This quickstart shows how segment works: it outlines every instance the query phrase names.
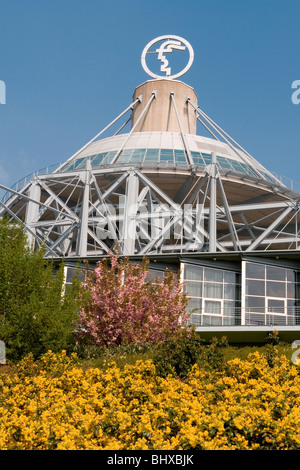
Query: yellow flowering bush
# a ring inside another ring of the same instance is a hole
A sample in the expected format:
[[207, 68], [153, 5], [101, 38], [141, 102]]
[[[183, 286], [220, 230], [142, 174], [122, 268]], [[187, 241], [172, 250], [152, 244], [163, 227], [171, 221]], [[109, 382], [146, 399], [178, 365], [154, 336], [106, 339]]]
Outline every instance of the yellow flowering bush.
[[39, 361], [34, 361], [30, 356], [21, 361], [14, 372], [0, 374], [0, 450], [62, 450], [66, 449], [111, 450], [148, 450], [183, 450], [193, 449], [216, 450], [253, 450], [257, 449], [286, 450], [300, 448], [300, 378], [298, 366], [290, 363], [287, 358], [275, 356], [271, 363], [263, 355], [256, 353], [248, 356], [247, 360], [234, 359], [228, 362], [222, 370], [200, 369], [196, 364], [184, 381], [171, 375], [160, 378], [152, 361], [139, 361], [134, 365], [128, 365], [121, 369], [113, 362], [104, 370], [95, 367], [84, 369], [74, 356], [68, 357], [65, 352], [56, 355], [50, 351]]

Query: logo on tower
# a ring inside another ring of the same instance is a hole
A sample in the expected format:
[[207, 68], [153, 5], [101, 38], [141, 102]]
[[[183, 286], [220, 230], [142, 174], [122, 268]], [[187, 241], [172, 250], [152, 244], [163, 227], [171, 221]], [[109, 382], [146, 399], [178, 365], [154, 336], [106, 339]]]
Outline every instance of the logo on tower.
[[[142, 53], [141, 59], [142, 65], [147, 74], [154, 78], [158, 79], [160, 78], [175, 79], [181, 76], [187, 72], [191, 66], [194, 59], [194, 52], [192, 47], [189, 42], [179, 36], [171, 35], [164, 35], [166, 36], [161, 36], [154, 39], [147, 44]], [[174, 62], [182, 62], [182, 60], [172, 62], [172, 66], [169, 65], [169, 55], [175, 51], [185, 52], [183, 60], [187, 59], [184, 65], [185, 65], [180, 71], [176, 71], [172, 75], [172, 70], [179, 64]], [[149, 54], [155, 54], [160, 64], [160, 72], [164, 73], [164, 75], [160, 75], [151, 71], [146, 62], [146, 56]], [[156, 46], [154, 49], [150, 50], [155, 44]]]

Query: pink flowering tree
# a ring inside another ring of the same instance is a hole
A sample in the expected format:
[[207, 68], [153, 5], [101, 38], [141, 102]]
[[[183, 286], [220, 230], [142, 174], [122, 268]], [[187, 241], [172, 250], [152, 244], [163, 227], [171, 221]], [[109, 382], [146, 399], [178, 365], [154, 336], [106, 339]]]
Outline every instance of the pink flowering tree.
[[105, 259], [99, 262], [93, 272], [89, 274], [86, 280], [86, 288], [85, 293], [82, 297], [82, 307], [80, 312], [78, 336], [79, 341], [85, 339], [89, 344], [105, 346], [151, 343], [157, 343], [176, 333], [187, 320], [186, 308], [188, 301], [187, 295], [183, 291], [178, 274], [167, 270], [162, 279], [158, 278], [154, 281], [147, 281], [148, 267], [148, 262], [145, 258], [142, 263], [131, 264], [127, 258], [121, 260], [117, 255], [113, 255], [109, 261]]

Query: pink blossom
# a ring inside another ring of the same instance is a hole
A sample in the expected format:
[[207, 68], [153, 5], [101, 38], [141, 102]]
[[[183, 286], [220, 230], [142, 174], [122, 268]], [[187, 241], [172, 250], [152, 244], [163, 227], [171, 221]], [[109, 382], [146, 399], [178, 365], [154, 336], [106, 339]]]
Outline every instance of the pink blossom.
[[128, 259], [120, 260], [118, 255], [113, 255], [109, 263], [105, 260], [99, 262], [93, 273], [89, 276], [86, 282], [88, 295], [82, 299], [82, 308], [80, 312], [79, 322], [80, 326], [79, 338], [85, 337], [89, 343], [108, 346], [112, 345], [137, 344], [148, 342], [156, 343], [163, 340], [166, 336], [175, 333], [187, 319], [186, 309], [187, 303], [187, 296], [182, 290], [178, 275], [166, 271], [162, 280], [157, 279], [155, 282], [145, 281], [148, 271], [148, 262], [145, 258], [141, 264], [131, 264]]

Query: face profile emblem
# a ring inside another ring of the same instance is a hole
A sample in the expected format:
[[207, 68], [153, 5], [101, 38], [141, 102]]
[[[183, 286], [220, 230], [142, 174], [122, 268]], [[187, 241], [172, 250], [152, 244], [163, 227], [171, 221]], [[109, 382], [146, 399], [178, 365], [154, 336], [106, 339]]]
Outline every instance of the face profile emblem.
[[[142, 65], [147, 74], [156, 79], [162, 78], [173, 79], [177, 78], [181, 76], [187, 72], [191, 66], [194, 59], [194, 52], [192, 47], [189, 42], [182, 38], [178, 36], [172, 35], [164, 35], [166, 36], [161, 36], [154, 39], [147, 44], [142, 53], [141, 59]], [[181, 71], [172, 75], [171, 70], [171, 66], [169, 66], [169, 56], [174, 50], [183, 51], [188, 51], [189, 57], [187, 64]], [[161, 64], [160, 71], [166, 75], [160, 75], [155, 73], [150, 70], [146, 62], [146, 54], [157, 54], [157, 59]], [[154, 50], [150, 50], [153, 45], [159, 43], [161, 44]]]

